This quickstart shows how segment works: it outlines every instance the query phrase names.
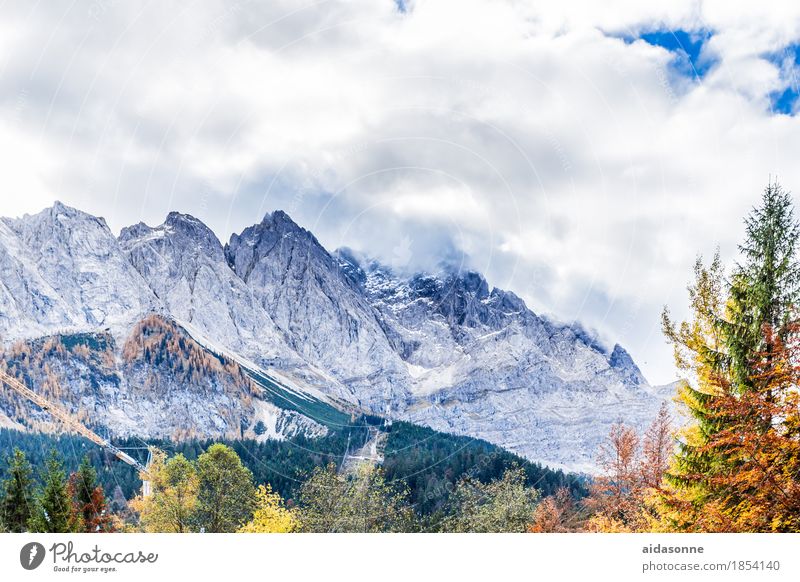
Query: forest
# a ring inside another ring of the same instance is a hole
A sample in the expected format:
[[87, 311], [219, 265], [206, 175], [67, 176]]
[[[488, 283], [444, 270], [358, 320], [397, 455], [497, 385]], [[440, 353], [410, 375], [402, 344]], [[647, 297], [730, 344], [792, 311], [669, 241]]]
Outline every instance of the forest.
[[[800, 282], [797, 246], [800, 230], [789, 193], [771, 183], [744, 222], [745, 232], [734, 267], [726, 269], [719, 251], [708, 261], [698, 256], [688, 288], [689, 318], [677, 322], [667, 306], [662, 313], [663, 336], [673, 347], [676, 367], [682, 378], [674, 398], [681, 416], [676, 417], [665, 403], [648, 428], [641, 432], [623, 423], [615, 424], [597, 453], [598, 474], [589, 477], [566, 474], [537, 465], [483, 441], [448, 435], [399, 421], [389, 427], [383, 464], [363, 462], [349, 469], [341, 462], [352, 443], [366, 442], [370, 423], [368, 419], [319, 439], [296, 438], [283, 441], [168, 441], [149, 443], [151, 495], [143, 495], [141, 477], [78, 437], [1, 431], [0, 444], [3, 461], [0, 488], [0, 529], [18, 532], [368, 532], [800, 532], [800, 314], [797, 310]], [[143, 460], [149, 452], [139, 440], [131, 439], [119, 445]]]

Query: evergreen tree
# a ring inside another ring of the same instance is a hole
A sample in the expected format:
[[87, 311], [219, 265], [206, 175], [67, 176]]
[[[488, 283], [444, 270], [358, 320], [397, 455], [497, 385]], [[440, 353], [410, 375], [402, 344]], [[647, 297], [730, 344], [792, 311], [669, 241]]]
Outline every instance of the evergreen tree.
[[717, 413], [718, 399], [724, 393], [719, 380], [728, 372], [725, 328], [726, 306], [727, 298], [720, 256], [718, 252], [707, 267], [699, 257], [694, 266], [695, 280], [688, 288], [690, 302], [691, 318], [677, 326], [671, 319], [667, 308], [662, 315], [662, 326], [665, 336], [673, 344], [676, 366], [686, 376], [679, 386], [677, 400], [684, 408], [691, 421], [678, 435], [677, 452], [665, 477], [670, 489], [663, 499], [665, 505], [661, 513], [671, 516], [667, 528], [681, 530], [690, 529], [699, 523], [703, 508], [712, 495], [704, 476], [710, 475], [726, 463], [723, 450], [707, 449], [708, 438], [721, 430], [723, 421]]
[[210, 533], [235, 532], [251, 519], [255, 508], [256, 496], [252, 473], [242, 463], [240, 458], [232, 448], [221, 444], [214, 444], [204, 453], [198, 457], [196, 464], [199, 483], [195, 520], [198, 528]]
[[19, 533], [26, 531], [35, 504], [34, 499], [34, 482], [32, 476], [32, 469], [23, 452], [16, 448], [8, 461], [9, 465], [8, 475], [2, 486], [0, 493], [0, 522], [6, 531], [10, 532]]
[[[689, 288], [693, 319], [676, 327], [665, 310], [663, 318], [665, 335], [674, 344], [677, 365], [689, 373], [680, 390], [679, 397], [693, 421], [680, 435], [678, 451], [666, 476], [667, 487], [661, 492], [661, 511], [666, 528], [682, 531], [736, 531], [738, 520], [753, 493], [735, 477], [747, 474], [755, 451], [742, 449], [743, 443], [766, 443], [786, 419], [781, 407], [788, 385], [774, 382], [774, 375], [763, 371], [795, 366], [780, 353], [798, 330], [793, 322], [800, 281], [796, 257], [796, 243], [800, 230], [793, 216], [791, 198], [777, 185], [770, 185], [765, 191], [761, 204], [746, 220], [746, 238], [740, 249], [744, 259], [736, 268], [730, 284], [725, 286], [718, 254], [708, 269], [698, 260], [695, 285]], [[787, 458], [778, 456], [783, 464], [775, 470], [785, 470], [793, 464]], [[755, 531], [760, 527], [754, 522], [751, 527]]]
[[40, 533], [66, 533], [78, 531], [78, 526], [72, 512], [72, 505], [68, 489], [66, 476], [61, 463], [54, 450], [47, 461], [46, 470], [43, 480], [44, 484], [29, 524], [30, 531]]
[[771, 346], [765, 344], [764, 326], [768, 326], [777, 340], [785, 340], [792, 311], [800, 295], [800, 274], [796, 254], [800, 226], [794, 217], [791, 196], [776, 183], [768, 185], [764, 192], [760, 207], [754, 208], [745, 221], [746, 233], [745, 242], [738, 247], [744, 260], [737, 266], [731, 283], [727, 317], [724, 326], [733, 390], [740, 391], [752, 388], [754, 360], [758, 354], [770, 354]]

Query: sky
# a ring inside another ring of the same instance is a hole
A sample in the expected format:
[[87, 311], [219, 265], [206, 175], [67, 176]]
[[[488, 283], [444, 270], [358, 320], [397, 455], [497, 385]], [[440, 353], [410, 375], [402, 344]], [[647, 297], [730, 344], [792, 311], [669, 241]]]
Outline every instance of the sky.
[[205, 221], [223, 241], [275, 209], [284, 209], [331, 250], [344, 245], [381, 259], [400, 271], [433, 270], [450, 263], [485, 273], [491, 285], [516, 292], [535, 311], [565, 322], [579, 321], [607, 342], [625, 345], [652, 384], [675, 380], [670, 350], [659, 331], [659, 312], [667, 304], [678, 318], [686, 313], [686, 287], [696, 255], [710, 256], [718, 245], [727, 264], [734, 264], [743, 219], [771, 178], [800, 193], [798, 86], [800, 4], [792, 2], [684, 1], [585, 1], [423, 0], [130, 2], [95, 0], [88, 2], [4, 2], [0, 10], [0, 217], [39, 211], [56, 200], [106, 218], [113, 231], [136, 222], [159, 225], [171, 209], [189, 213]]

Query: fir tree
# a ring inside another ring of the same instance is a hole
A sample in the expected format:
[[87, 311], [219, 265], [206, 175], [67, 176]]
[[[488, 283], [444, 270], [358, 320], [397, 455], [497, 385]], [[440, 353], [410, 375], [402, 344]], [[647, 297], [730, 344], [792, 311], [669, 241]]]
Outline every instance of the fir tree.
[[0, 521], [7, 532], [20, 533], [26, 531], [34, 506], [34, 482], [32, 476], [32, 470], [23, 452], [16, 448], [9, 460], [8, 476], [2, 485], [2, 490], [0, 494]]
[[77, 531], [78, 527], [73, 516], [71, 501], [67, 485], [66, 476], [61, 463], [54, 450], [47, 461], [46, 470], [43, 480], [44, 485], [38, 498], [35, 510], [31, 518], [29, 528], [32, 532], [45, 533], [67, 533]]
[[765, 343], [764, 327], [768, 326], [776, 339], [785, 340], [792, 309], [800, 296], [800, 270], [796, 259], [797, 243], [800, 227], [795, 219], [790, 195], [778, 183], [768, 185], [764, 192], [760, 207], [754, 208], [745, 221], [746, 235], [744, 243], [739, 247], [743, 260], [735, 270], [730, 288], [727, 319], [723, 324], [725, 333], [733, 389], [739, 391], [752, 388], [754, 358], [759, 354], [769, 355], [772, 347]]

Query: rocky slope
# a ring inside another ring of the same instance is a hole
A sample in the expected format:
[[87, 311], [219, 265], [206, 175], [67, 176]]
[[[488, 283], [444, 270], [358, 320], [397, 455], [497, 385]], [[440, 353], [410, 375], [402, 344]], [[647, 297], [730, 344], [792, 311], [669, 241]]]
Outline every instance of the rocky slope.
[[[207, 350], [175, 323], [158, 315], [149, 315], [135, 326], [122, 346], [107, 332], [55, 335], [18, 343], [2, 352], [0, 368], [21, 379], [46, 398], [66, 409], [87, 426], [101, 433], [119, 437], [186, 439], [191, 438], [287, 438], [295, 435], [320, 436], [328, 432], [325, 426], [295, 411], [275, 406], [263, 387], [247, 370], [230, 359]], [[49, 432], [61, 430], [46, 412], [2, 386], [0, 390], [0, 416], [22, 428]]]

